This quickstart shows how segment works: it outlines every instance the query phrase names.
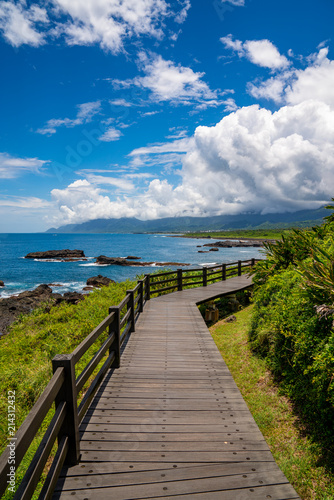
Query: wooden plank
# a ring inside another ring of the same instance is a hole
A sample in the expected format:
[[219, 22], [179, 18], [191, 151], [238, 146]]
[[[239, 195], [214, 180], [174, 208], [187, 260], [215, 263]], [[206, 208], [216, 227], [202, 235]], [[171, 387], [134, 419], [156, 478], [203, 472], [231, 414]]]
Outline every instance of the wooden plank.
[[[179, 481], [154, 482], [143, 484], [106, 487], [103, 485], [94, 488], [92, 483], [96, 477], [96, 482], [101, 482], [104, 478], [100, 476], [91, 477], [77, 486], [75, 497], [80, 499], [89, 498], [87, 495], [93, 492], [96, 498], [109, 498], [115, 500], [141, 499], [166, 497], [166, 495], [177, 495], [180, 499], [180, 495], [196, 494], [200, 493], [233, 491], [233, 500], [241, 498], [236, 493], [236, 483], [239, 487], [237, 491], [245, 492], [246, 489], [249, 496], [243, 498], [254, 498], [249, 495], [258, 488], [258, 493], [262, 493], [262, 498], [264, 498], [263, 493], [270, 490], [269, 486], [274, 485], [279, 487], [285, 496], [293, 494], [293, 490], [281, 472], [277, 471], [268, 475], [256, 474], [240, 474], [231, 476], [202, 478]], [[71, 498], [72, 490], [62, 492], [62, 498]], [[92, 489], [81, 489], [84, 485]], [[222, 493], [220, 498], [225, 498]]]
[[[103, 470], [102, 475], [100, 469], [94, 464], [89, 465], [89, 480], [94, 488], [101, 486], [107, 487], [127, 485], [136, 485], [153, 483], [172, 482], [183, 480], [206, 478], [225, 477], [235, 475], [235, 465], [230, 463], [225, 464], [203, 464], [195, 466], [189, 465], [182, 467], [178, 466], [177, 468], [172, 467], [156, 470], [149, 470], [118, 473], [111, 474], [110, 471]], [[256, 478], [261, 481], [264, 475], [269, 472], [278, 472], [273, 462], [269, 463], [251, 464], [243, 464], [238, 472], [239, 475], [251, 475], [253, 479]], [[78, 475], [68, 477], [64, 482], [62, 487], [63, 491], [76, 489], [78, 477], [86, 475], [79, 468]]]
[[100, 432], [95, 430], [90, 430], [89, 425], [81, 435], [81, 441], [89, 441], [99, 439], [104, 439], [108, 441], [120, 441], [124, 443], [128, 441], [151, 442], [181, 442], [183, 443], [188, 441], [193, 442], [203, 441], [220, 443], [221, 442], [234, 440], [241, 441], [244, 443], [253, 442], [264, 442], [264, 439], [261, 433], [254, 432], [241, 432], [237, 433], [225, 432], [184, 432], [171, 432], [167, 433], [161, 432], [137, 432], [135, 428], [132, 432], [122, 432], [108, 431], [108, 428], [103, 428]]
[[[273, 462], [255, 462], [239, 463], [237, 473], [235, 469], [235, 463], [226, 462], [218, 463], [218, 462], [206, 464], [198, 463], [152, 463], [137, 463], [119, 462], [115, 464], [108, 462], [87, 462], [68, 468], [64, 477], [69, 478], [75, 478], [79, 476], [89, 476], [97, 474], [109, 474], [114, 480], [113, 484], [118, 485], [122, 482], [125, 484], [138, 484], [146, 482], [145, 478], [152, 476], [152, 471], [155, 476], [155, 481], [161, 481], [160, 477], [166, 477], [166, 481], [172, 479], [176, 480], [203, 477], [212, 477], [217, 475], [224, 476], [231, 476], [235, 474], [266, 473], [273, 471], [277, 471], [277, 465]], [[156, 471], [162, 471], [166, 476], [160, 476], [154, 473]]]
[[[164, 451], [141, 451], [139, 444], [138, 442], [138, 447], [129, 445], [128, 450], [102, 451], [104, 450], [83, 450], [81, 458], [81, 463], [94, 461], [99, 462], [157, 462], [161, 463], [168, 462], [193, 462], [194, 458], [194, 452], [178, 451], [174, 452]], [[249, 461], [256, 462], [269, 462], [274, 460], [270, 451], [264, 451], [243, 450], [239, 451], [211, 451], [197, 451], [195, 455], [197, 463], [214, 462], [233, 462], [237, 463]]]

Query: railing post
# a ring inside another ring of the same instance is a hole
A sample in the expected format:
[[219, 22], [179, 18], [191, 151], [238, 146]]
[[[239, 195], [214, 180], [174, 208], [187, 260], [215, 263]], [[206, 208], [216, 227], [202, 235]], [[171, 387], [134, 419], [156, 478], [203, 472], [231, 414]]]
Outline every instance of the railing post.
[[79, 423], [78, 419], [76, 383], [74, 358], [72, 354], [67, 355], [59, 354], [52, 359], [53, 374], [60, 367], [64, 367], [65, 380], [58, 394], [55, 399], [55, 405], [57, 410], [58, 405], [65, 401], [66, 403], [66, 416], [58, 434], [58, 445], [64, 436], [68, 436], [68, 452], [65, 460], [65, 464], [70, 466], [77, 465], [80, 459]]
[[252, 268], [255, 264], [255, 258], [252, 258], [251, 261], [251, 266]]
[[177, 269], [177, 279], [178, 291], [182, 291], [183, 287], [182, 276], [183, 278], [183, 271], [180, 267], [180, 269]]
[[143, 280], [140, 280], [139, 283], [139, 312], [141, 313], [143, 312], [144, 304], [144, 291]]
[[128, 310], [131, 309], [130, 319], [131, 323], [130, 333], [135, 332], [135, 306], [134, 291], [132, 290], [128, 290], [125, 292], [131, 296], [127, 305], [127, 312]]
[[120, 343], [120, 310], [118, 306], [113, 306], [109, 308], [109, 314], [114, 313], [114, 317], [113, 320], [109, 326], [109, 335], [114, 334], [114, 340], [109, 349], [109, 354], [113, 351], [115, 352], [115, 358], [110, 368], [120, 368], [120, 359], [121, 355], [120, 348], [121, 348]]
[[238, 276], [241, 276], [242, 272], [241, 274], [241, 260], [238, 260]]
[[222, 280], [225, 281], [226, 279], [226, 263], [222, 264]]
[[145, 296], [146, 294], [146, 300], [150, 300], [150, 274], [146, 274], [145, 276], [146, 280], [146, 291]]
[[207, 268], [205, 267], [203, 267], [203, 286], [206, 287], [207, 285]]

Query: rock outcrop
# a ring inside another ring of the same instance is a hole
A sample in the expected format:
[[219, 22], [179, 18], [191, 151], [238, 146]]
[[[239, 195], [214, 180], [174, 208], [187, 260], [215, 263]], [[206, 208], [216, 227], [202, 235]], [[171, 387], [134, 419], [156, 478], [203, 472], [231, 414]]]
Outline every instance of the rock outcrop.
[[63, 295], [57, 293], [53, 293], [51, 288], [45, 284], [41, 284], [35, 289], [30, 291], [26, 291], [11, 297], [0, 299], [0, 334], [7, 333], [8, 326], [17, 319], [20, 314], [28, 314], [30, 313], [44, 302], [50, 302], [53, 306], [65, 301], [72, 304], [77, 304], [79, 301], [84, 299], [84, 295], [76, 292], [68, 292]]
[[42, 302], [50, 300], [52, 293], [52, 289], [46, 285], [39, 285], [35, 290], [23, 292], [16, 296], [0, 299], [0, 332], [4, 333], [9, 325], [21, 314], [28, 314]]
[[4, 281], [0, 280], [0, 287], [4, 287], [5, 286]]
[[96, 260], [96, 264], [103, 265], [109, 265], [132, 266], [136, 267], [141, 266], [141, 267], [154, 265], [159, 266], [186, 266], [191, 265], [186, 263], [168, 262], [134, 262], [130, 260], [124, 258], [116, 257], [108, 257], [103, 255], [99, 255]]
[[87, 286], [92, 287], [98, 287], [107, 286], [112, 283], [115, 283], [115, 281], [107, 277], [103, 276], [99, 274], [98, 276], [93, 276], [95, 277], [88, 278], [87, 283], [86, 281]]
[[42, 259], [40, 260], [49, 259], [62, 261], [83, 260], [87, 260], [85, 257], [84, 251], [75, 249], [75, 250], [64, 249], [62, 250], [56, 250], [40, 251], [28, 253], [24, 258], [31, 259]]
[[223, 248], [242, 247], [262, 247], [264, 242], [264, 240], [222, 240], [212, 243], [205, 244], [202, 246], [209, 247], [219, 247]]

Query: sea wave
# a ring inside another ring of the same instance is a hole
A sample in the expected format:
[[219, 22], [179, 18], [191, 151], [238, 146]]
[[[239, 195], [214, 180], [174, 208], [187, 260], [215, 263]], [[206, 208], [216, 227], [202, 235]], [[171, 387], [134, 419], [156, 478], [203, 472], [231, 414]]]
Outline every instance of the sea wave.
[[110, 265], [108, 264], [100, 264], [95, 262], [93, 263], [79, 264], [79, 266], [84, 267], [105, 267]]
[[220, 265], [219, 263], [215, 262], [209, 262], [207, 263], [198, 263], [199, 266], [203, 267], [207, 267], [216, 265]]

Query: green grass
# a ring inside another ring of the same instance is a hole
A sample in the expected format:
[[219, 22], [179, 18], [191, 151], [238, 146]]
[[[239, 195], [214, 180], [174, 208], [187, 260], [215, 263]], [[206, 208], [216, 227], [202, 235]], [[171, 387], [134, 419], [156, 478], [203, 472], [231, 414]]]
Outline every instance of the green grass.
[[[280, 392], [267, 368], [264, 360], [253, 355], [250, 349], [248, 341], [248, 333], [253, 305], [235, 314], [238, 320], [234, 323], [225, 323], [221, 321], [210, 328], [211, 333], [243, 396], [249, 408], [268, 444], [277, 463], [303, 500], [334, 500], [334, 474], [327, 467], [323, 460], [322, 448], [308, 436], [306, 429], [294, 410], [293, 403]], [[328, 455], [328, 449], [324, 454]]]
[[[15, 391], [16, 395], [15, 405], [16, 409], [16, 430], [19, 427], [46, 386], [52, 376], [52, 358], [57, 354], [69, 354], [108, 314], [108, 310], [110, 306], [119, 304], [126, 294], [126, 290], [134, 288], [137, 282], [125, 281], [92, 292], [81, 302], [76, 305], [64, 304], [54, 307], [47, 303], [36, 309], [30, 315], [22, 316], [12, 325], [8, 334], [0, 342], [0, 415], [7, 416], [8, 391]], [[36, 450], [42, 434], [46, 429], [55, 410], [51, 410], [44, 421], [39, 435], [33, 442], [17, 472], [17, 484], [19, 484]], [[76, 367], [77, 376], [106, 338], [107, 331], [86, 353]], [[7, 445], [8, 430], [6, 418], [2, 418], [0, 422], [0, 451]], [[7, 491], [4, 500], [11, 499], [13, 495]], [[98, 366], [94, 373], [100, 368]]]
[[262, 239], [280, 239], [282, 234], [287, 231], [283, 229], [261, 229], [249, 230], [245, 229], [245, 230], [211, 231], [188, 233], [184, 234], [184, 237], [195, 238], [204, 238], [209, 236], [212, 238], [222, 238], [245, 239], [249, 238]]

